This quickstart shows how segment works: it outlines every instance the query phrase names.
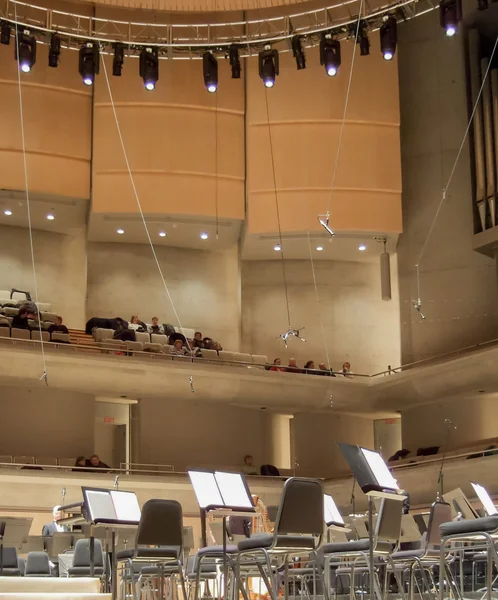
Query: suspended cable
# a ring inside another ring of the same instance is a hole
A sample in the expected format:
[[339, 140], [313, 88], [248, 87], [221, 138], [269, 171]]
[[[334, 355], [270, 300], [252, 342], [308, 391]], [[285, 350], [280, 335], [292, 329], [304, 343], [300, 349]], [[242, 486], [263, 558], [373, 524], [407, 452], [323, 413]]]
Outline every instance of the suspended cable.
[[493, 64], [494, 57], [498, 46], [498, 35], [497, 35], [487, 67], [475, 102], [460, 146], [449, 176], [447, 182], [442, 191], [442, 195], [432, 222], [420, 252], [416, 263], [418, 295], [418, 308], [413, 300], [414, 307], [420, 312], [421, 303], [420, 286], [420, 279], [419, 268], [425, 253], [427, 246], [444, 203], [447, 198], [447, 193], [452, 181], [459, 161], [473, 122], [475, 114], [478, 108], [485, 85], [490, 71]]
[[220, 239], [219, 238], [219, 199], [218, 194], [219, 190], [218, 173], [218, 93], [215, 93], [216, 100], [215, 109], [215, 174], [215, 203], [216, 225], [216, 240]]
[[358, 19], [356, 26], [355, 38], [347, 88], [344, 109], [341, 124], [338, 144], [335, 159], [332, 180], [329, 197], [329, 201], [325, 221], [328, 226], [329, 221], [333, 194], [341, 152], [346, 119], [352, 82], [352, 79], [355, 62], [356, 52], [356, 48], [359, 36], [361, 22], [361, 18], [363, 10], [363, 0], [360, 0]]
[[279, 243], [281, 255], [281, 260], [284, 288], [288, 324], [289, 330], [291, 327], [291, 321], [286, 274], [284, 255], [284, 251], [282, 241], [282, 237], [280, 215], [278, 197], [274, 160], [273, 145], [269, 109], [267, 88], [265, 86], [265, 97], [267, 117], [270, 151], [271, 162], [273, 181], [275, 202], [278, 228]]
[[[24, 179], [27, 211], [29, 236], [34, 288], [34, 293], [36, 305], [36, 312], [38, 319], [38, 327], [40, 338], [40, 344], [43, 368], [43, 373], [39, 380], [44, 379], [46, 385], [48, 385], [48, 377], [45, 352], [39, 308], [39, 300], [35, 258], [33, 237], [31, 215], [30, 199], [29, 192], [27, 163], [25, 137], [23, 109], [21, 75], [20, 63], [17, 68], [18, 80], [18, 89], [20, 117], [21, 137], [23, 160]], [[17, 27], [15, 29], [15, 40], [17, 52], [19, 47], [19, 31]], [[17, 4], [14, 4], [15, 18], [17, 23]]]
[[[123, 137], [113, 97], [108, 74], [105, 59], [102, 59], [103, 68], [107, 85], [112, 109], [123, 154], [133, 191], [139, 211], [146, 235], [158, 270], [166, 293], [177, 321], [180, 329], [183, 329], [179, 315], [176, 309], [168, 286], [157, 256], [156, 252], [145, 217], [131, 168]], [[189, 379], [192, 391], [194, 391], [193, 386], [193, 377]], [[191, 348], [187, 338], [186, 341], [187, 348], [191, 353]]]

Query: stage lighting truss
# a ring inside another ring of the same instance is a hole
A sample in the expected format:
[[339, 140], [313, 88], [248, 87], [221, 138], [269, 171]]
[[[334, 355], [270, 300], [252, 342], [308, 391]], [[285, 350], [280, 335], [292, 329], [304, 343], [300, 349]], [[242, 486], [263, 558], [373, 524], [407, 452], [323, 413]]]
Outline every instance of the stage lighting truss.
[[[3, 26], [3, 43], [6, 43], [8, 26], [17, 27], [21, 30], [28, 29], [37, 42], [50, 44], [52, 34], [57, 33], [61, 41], [61, 47], [77, 50], [85, 43], [92, 42], [98, 45], [100, 53], [114, 56], [116, 44], [121, 42], [126, 48], [125, 59], [138, 57], [143, 47], [157, 47], [158, 59], [201, 59], [207, 50], [219, 59], [226, 58], [232, 68], [232, 78], [240, 77], [240, 58], [257, 57], [267, 44], [280, 53], [292, 51], [292, 39], [298, 36], [303, 53], [310, 47], [318, 46], [324, 33], [331, 33], [334, 40], [341, 41], [351, 38], [350, 31], [359, 18], [353, 13], [355, 5], [351, 5], [351, 17], [345, 18], [343, 14], [343, 2], [308, 11], [276, 17], [228, 22], [198, 24], [172, 23], [167, 24], [117, 21], [52, 9], [40, 5], [26, 3], [19, 0], [0, 0], [0, 27]], [[381, 27], [384, 14], [394, 14], [398, 20], [408, 20], [438, 7], [429, 0], [388, 0], [388, 4], [376, 9], [368, 9], [362, 17], [365, 32], [370, 35]]]

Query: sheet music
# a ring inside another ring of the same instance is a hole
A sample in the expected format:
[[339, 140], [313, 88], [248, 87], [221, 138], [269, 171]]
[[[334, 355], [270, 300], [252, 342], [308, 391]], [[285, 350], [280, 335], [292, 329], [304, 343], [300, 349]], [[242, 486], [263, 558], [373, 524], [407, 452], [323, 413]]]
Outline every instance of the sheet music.
[[110, 493], [114, 506], [117, 520], [126, 521], [139, 522], [141, 517], [141, 512], [137, 497], [134, 492], [130, 492], [111, 490]]
[[253, 504], [252, 499], [249, 495], [242, 476], [238, 473], [217, 472], [213, 473], [222, 496], [225, 505], [228, 506], [246, 508], [253, 508]]
[[101, 520], [105, 519], [114, 520], [116, 519], [116, 513], [113, 501], [108, 491], [104, 491], [87, 489], [86, 492], [91, 519], [93, 522], [97, 519]]
[[331, 495], [325, 494], [324, 497], [324, 519], [325, 523], [329, 524], [333, 523], [343, 525], [344, 521]]
[[397, 482], [392, 475], [389, 470], [381, 455], [376, 452], [361, 448], [363, 454], [379, 485], [383, 488], [395, 490], [400, 489]]
[[209, 506], [223, 506], [224, 502], [217, 484], [214, 474], [210, 472], [194, 471], [189, 471], [188, 473], [200, 508], [205, 508]]
[[475, 483], [471, 483], [488, 516], [496, 515], [498, 512], [493, 502], [486, 489], [482, 485]]

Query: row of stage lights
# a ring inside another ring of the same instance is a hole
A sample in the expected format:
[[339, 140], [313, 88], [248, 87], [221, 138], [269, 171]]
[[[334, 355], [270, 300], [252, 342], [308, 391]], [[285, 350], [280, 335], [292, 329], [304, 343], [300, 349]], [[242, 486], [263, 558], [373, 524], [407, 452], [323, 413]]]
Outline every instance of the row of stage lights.
[[[326, 32], [321, 35], [319, 48], [320, 62], [329, 77], [336, 76], [341, 65], [341, 42], [334, 38], [334, 32]], [[98, 42], [87, 41], [81, 46], [79, 52], [79, 72], [85, 85], [92, 86], [99, 71], [100, 63], [100, 51]], [[145, 88], [150, 91], [154, 90], [159, 78], [159, 48], [154, 46], [143, 46], [139, 55], [139, 73], [143, 80]], [[29, 30], [17, 28], [15, 56], [21, 70], [26, 73], [30, 72], [36, 61], [36, 40]], [[267, 89], [273, 87], [279, 72], [279, 53], [268, 44], [259, 54], [259, 75]], [[393, 59], [397, 46], [397, 19], [391, 15], [385, 15], [379, 30], [380, 48], [385, 60], [389, 61]], [[462, 17], [461, 0], [441, 0], [439, 7], [441, 25], [449, 37], [454, 36]], [[204, 81], [207, 91], [213, 93], [218, 89], [218, 62], [212, 51], [205, 51], [202, 56]], [[355, 25], [351, 25], [349, 36], [357, 39], [361, 56], [370, 55], [370, 43], [366, 22], [361, 21]], [[291, 47], [298, 71], [306, 68], [306, 57], [302, 45], [303, 36], [296, 35], [291, 40]], [[114, 76], [121, 76], [127, 46], [119, 41], [113, 44], [114, 51], [112, 72]], [[50, 37], [48, 60], [49, 67], [57, 67], [61, 50], [61, 36], [54, 32]], [[228, 50], [228, 57], [231, 67], [232, 78], [240, 79], [241, 69], [238, 44], [232, 44]], [[12, 25], [4, 20], [0, 27], [0, 44], [10, 44], [12, 32]], [[487, 0], [479, 0], [480, 9], [487, 8]]]

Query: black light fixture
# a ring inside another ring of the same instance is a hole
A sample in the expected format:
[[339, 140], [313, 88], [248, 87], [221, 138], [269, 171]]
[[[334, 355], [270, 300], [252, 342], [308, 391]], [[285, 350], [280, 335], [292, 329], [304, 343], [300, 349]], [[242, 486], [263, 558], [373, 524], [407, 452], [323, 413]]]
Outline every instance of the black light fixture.
[[360, 48], [360, 56], [368, 56], [370, 53], [370, 43], [367, 26], [365, 22], [361, 21], [359, 25], [357, 42]]
[[477, 7], [479, 11], [483, 11], [488, 9], [488, 0], [477, 0]]
[[259, 53], [259, 77], [263, 80], [265, 87], [270, 88], [274, 86], [276, 78], [279, 74], [279, 57], [277, 49], [271, 49], [271, 45], [266, 45], [264, 50]]
[[157, 83], [159, 76], [158, 47], [146, 47], [140, 52], [139, 61], [139, 73], [143, 80], [146, 90], [153, 91]]
[[390, 15], [383, 16], [383, 23], [379, 30], [380, 42], [380, 46], [384, 59], [388, 61], [392, 60], [396, 51], [397, 43], [397, 22], [394, 16]]
[[231, 44], [229, 48], [229, 60], [231, 68], [232, 75], [230, 76], [234, 79], [239, 79], [241, 74], [241, 67], [239, 55], [239, 51], [237, 45]]
[[19, 64], [19, 68], [25, 73], [29, 73], [36, 61], [36, 39], [31, 35], [30, 31], [26, 29], [27, 30], [18, 30], [16, 38], [17, 38], [15, 57]]
[[2, 44], [9, 45], [10, 43], [11, 33], [12, 27], [10, 23], [5, 21], [1, 23], [0, 28], [0, 43]]
[[447, 37], [452, 37], [456, 34], [458, 25], [462, 18], [461, 1], [459, 0], [441, 0], [439, 7], [440, 15], [440, 22], [441, 26], [445, 31]]
[[57, 33], [53, 33], [51, 36], [49, 48], [48, 59], [48, 63], [49, 67], [56, 68], [58, 65], [59, 56], [61, 51], [61, 39]]
[[124, 59], [125, 45], [120, 42], [116, 42], [114, 45], [113, 68], [112, 72], [113, 76], [118, 76], [118, 77], [122, 75], [122, 70]]
[[296, 61], [297, 70], [301, 70], [306, 68], [306, 59], [305, 54], [302, 48], [301, 40], [301, 36], [296, 35], [291, 39], [291, 44], [293, 55]]
[[208, 51], [203, 54], [203, 73], [204, 81], [206, 88], [208, 92], [213, 93], [217, 91], [218, 83], [218, 63], [212, 52]]
[[99, 45], [93, 42], [85, 42], [81, 47], [79, 53], [79, 72], [85, 85], [89, 86], [93, 85], [96, 76], [99, 72]]
[[323, 65], [328, 76], [332, 77], [337, 74], [341, 63], [341, 49], [339, 40], [334, 40], [331, 33], [323, 33], [320, 42], [320, 64]]

